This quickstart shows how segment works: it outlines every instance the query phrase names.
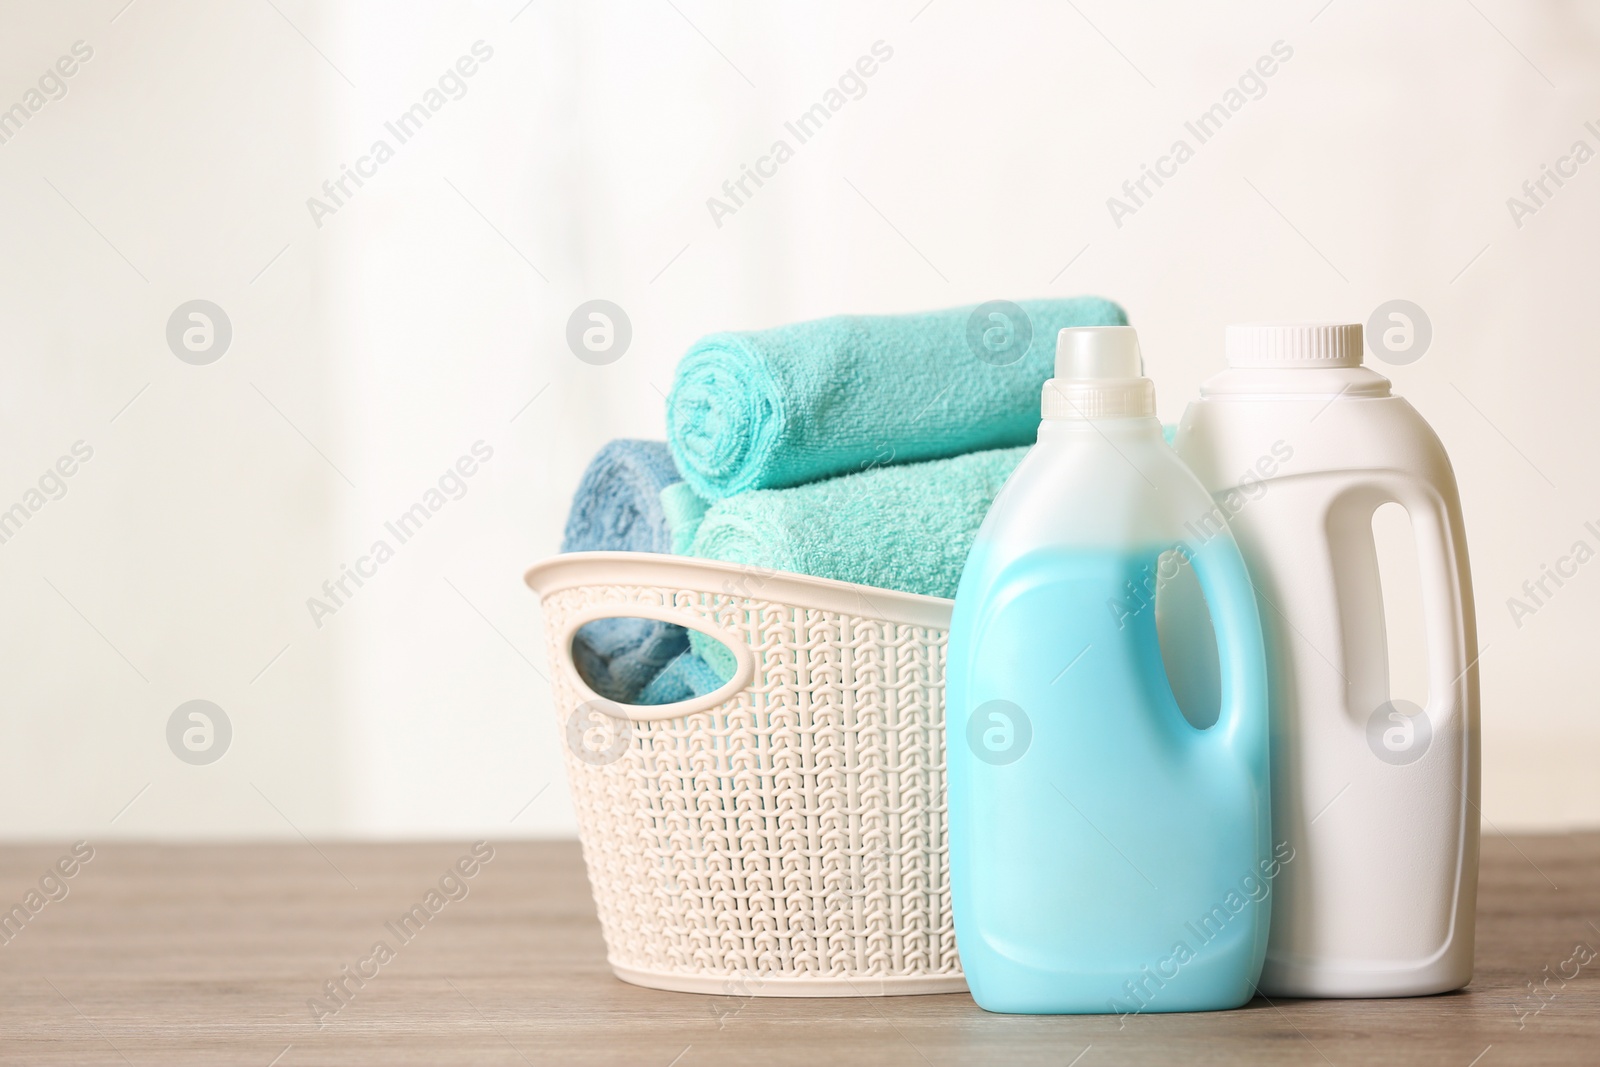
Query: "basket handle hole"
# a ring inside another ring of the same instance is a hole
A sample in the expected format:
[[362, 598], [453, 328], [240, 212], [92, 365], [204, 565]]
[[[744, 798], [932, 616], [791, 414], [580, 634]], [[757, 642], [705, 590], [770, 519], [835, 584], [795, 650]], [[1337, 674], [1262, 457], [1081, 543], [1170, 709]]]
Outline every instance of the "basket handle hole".
[[569, 652], [578, 675], [593, 692], [620, 705], [655, 706], [683, 701], [717, 691], [734, 676], [737, 661], [730, 647], [711, 635], [663, 620], [632, 617], [610, 617], [588, 621], [574, 632]]

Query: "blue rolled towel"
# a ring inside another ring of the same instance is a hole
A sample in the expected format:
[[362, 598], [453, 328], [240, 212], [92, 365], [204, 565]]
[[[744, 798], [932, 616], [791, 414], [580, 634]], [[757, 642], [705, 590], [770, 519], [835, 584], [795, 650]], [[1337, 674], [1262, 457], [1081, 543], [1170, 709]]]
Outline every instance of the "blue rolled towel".
[[583, 626], [574, 635], [572, 655], [579, 674], [597, 694], [611, 700], [627, 704], [653, 703], [642, 698], [665, 668], [683, 654], [690, 654], [689, 632], [683, 627], [655, 620], [636, 618], [614, 618], [593, 621]]
[[[665, 444], [657, 441], [620, 439], [603, 446], [583, 474], [573, 500], [560, 550], [564, 551], [637, 551], [666, 553], [672, 551], [672, 539], [661, 501], [661, 490], [681, 480]], [[663, 703], [698, 695], [693, 686], [707, 684], [706, 676], [683, 665], [675, 672], [673, 692], [687, 693], [666, 700], [645, 698], [663, 669], [690, 652], [686, 628], [661, 621], [633, 618], [600, 619], [582, 626], [574, 636], [572, 655], [580, 675], [597, 694], [620, 703]], [[714, 676], [701, 692], [709, 692], [719, 685]], [[662, 685], [655, 692], [657, 696], [669, 690]]]
[[751, 490], [790, 487], [887, 463], [905, 463], [1033, 443], [1038, 426], [1041, 387], [1052, 374], [1057, 331], [1067, 326], [1126, 325], [1123, 309], [1098, 297], [1019, 301], [1023, 317], [994, 315], [984, 306], [893, 316], [841, 316], [754, 332], [713, 334], [696, 343], [680, 362], [667, 405], [668, 442], [682, 477], [702, 496], [713, 501]]
[[681, 480], [667, 444], [658, 441], [621, 439], [606, 444], [593, 458], [581, 478], [573, 499], [561, 546], [561, 552], [609, 551], [671, 552], [671, 539], [660, 497], [662, 489]]

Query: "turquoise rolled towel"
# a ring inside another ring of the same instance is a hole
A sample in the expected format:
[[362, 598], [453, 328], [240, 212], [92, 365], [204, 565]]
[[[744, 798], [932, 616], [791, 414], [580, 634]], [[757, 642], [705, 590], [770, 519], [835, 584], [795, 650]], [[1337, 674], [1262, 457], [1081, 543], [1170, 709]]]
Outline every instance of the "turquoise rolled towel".
[[[975, 452], [949, 459], [884, 467], [788, 489], [757, 490], [713, 503], [698, 524], [689, 555], [937, 597], [953, 598], [971, 545], [990, 505], [1028, 447]], [[733, 675], [734, 658], [723, 645], [693, 629], [689, 632], [691, 647], [723, 681]]]
[[702, 497], [686, 482], [677, 481], [661, 489], [658, 495], [662, 513], [669, 532], [671, 552], [678, 555], [688, 554], [695, 533], [709, 505], [709, 501]]
[[752, 491], [711, 504], [696, 530], [689, 555], [938, 597], [953, 598], [969, 549], [993, 499], [1028, 449], [1020, 447], [976, 452], [949, 459], [883, 467], [793, 488]]
[[716, 501], [745, 491], [796, 486], [885, 464], [901, 464], [1031, 443], [1037, 434], [1041, 386], [1052, 375], [1056, 334], [1064, 326], [1126, 325], [1123, 309], [1103, 298], [1080, 298], [1018, 301], [1023, 317], [986, 305], [898, 316], [841, 316], [756, 332], [714, 334], [699, 341], [680, 361], [667, 407], [668, 442], [679, 471], [699, 495]]
[[641, 693], [639, 703], [654, 706], [682, 701], [713, 692], [732, 676], [735, 662], [731, 652], [720, 644], [715, 644], [716, 653], [723, 666], [719, 669], [711, 667], [702, 656], [694, 651], [685, 651], [668, 663]]

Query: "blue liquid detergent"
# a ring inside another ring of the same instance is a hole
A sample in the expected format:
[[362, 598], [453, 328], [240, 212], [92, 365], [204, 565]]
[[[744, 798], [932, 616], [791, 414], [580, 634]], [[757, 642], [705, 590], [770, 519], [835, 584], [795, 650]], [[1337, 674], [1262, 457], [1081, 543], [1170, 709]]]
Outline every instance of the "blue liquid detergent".
[[[1196, 539], [1183, 530], [1186, 508], [1210, 509], [1211, 501], [1162, 441], [1155, 418], [1108, 419], [1094, 434], [1052, 425], [1047, 416], [1039, 442], [998, 499], [963, 571], [950, 635], [947, 680], [947, 747], [952, 895], [959, 953], [973, 997], [987, 1010], [1017, 1013], [1125, 1013], [1204, 1010], [1237, 1007], [1252, 998], [1267, 945], [1271, 878], [1284, 860], [1270, 849], [1265, 669], [1253, 588], [1228, 531]], [[1192, 564], [1217, 628], [1222, 708], [1214, 726], [1198, 730], [1183, 716], [1168, 681], [1156, 628], [1156, 577], [1171, 578], [1186, 559]], [[1050, 520], [1063, 507], [1089, 514], [1070, 523]]]

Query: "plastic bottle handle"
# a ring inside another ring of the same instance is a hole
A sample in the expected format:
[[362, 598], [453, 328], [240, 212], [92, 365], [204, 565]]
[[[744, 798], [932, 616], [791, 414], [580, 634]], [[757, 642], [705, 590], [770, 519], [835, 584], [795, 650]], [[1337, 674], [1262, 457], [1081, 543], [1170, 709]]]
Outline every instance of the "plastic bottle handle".
[[1243, 754], [1266, 757], [1268, 694], [1264, 641], [1254, 585], [1236, 544], [1228, 536], [1205, 543], [1185, 542], [1182, 546], [1193, 567], [1209, 610], [1216, 637], [1220, 682], [1220, 699], [1217, 723], [1206, 733], [1215, 735], [1219, 744], [1234, 750], [1247, 745], [1256, 751]]
[[1414, 483], [1393, 494], [1393, 502], [1405, 508], [1410, 520], [1418, 563], [1429, 685], [1426, 715], [1434, 730], [1450, 725], [1468, 708], [1470, 686], [1468, 657], [1477, 651], [1468, 647], [1475, 630], [1466, 598], [1462, 573], [1465, 567], [1459, 523], [1439, 494], [1427, 483]]

